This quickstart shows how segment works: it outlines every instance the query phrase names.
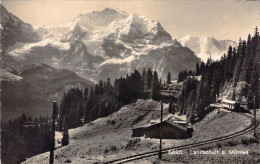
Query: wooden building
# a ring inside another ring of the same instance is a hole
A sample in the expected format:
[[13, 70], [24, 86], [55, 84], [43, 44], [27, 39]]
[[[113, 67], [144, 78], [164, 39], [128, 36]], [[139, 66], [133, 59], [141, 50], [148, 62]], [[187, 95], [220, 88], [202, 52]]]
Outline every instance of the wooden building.
[[[163, 121], [162, 124], [162, 134], [161, 134], [163, 139], [184, 139], [192, 137], [193, 128], [184, 126], [178, 124], [171, 121]], [[132, 129], [132, 136], [135, 137], [140, 137], [144, 136], [150, 138], [160, 138], [160, 123], [156, 123], [156, 124], [149, 125], [135, 128]]]
[[225, 107], [229, 109], [233, 110], [240, 107], [240, 103], [234, 102], [236, 101], [226, 100], [222, 100], [221, 102], [223, 107]]

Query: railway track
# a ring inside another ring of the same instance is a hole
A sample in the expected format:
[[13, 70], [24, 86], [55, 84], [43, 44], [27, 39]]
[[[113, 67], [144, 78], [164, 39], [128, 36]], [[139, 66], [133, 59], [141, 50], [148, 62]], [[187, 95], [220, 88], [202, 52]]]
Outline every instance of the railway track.
[[[169, 150], [181, 150], [189, 148], [192, 148], [209, 144], [217, 142], [226, 140], [243, 135], [248, 133], [253, 132], [254, 128], [254, 124], [252, 116], [250, 116], [246, 114], [240, 114], [243, 115], [246, 117], [250, 118], [251, 122], [250, 126], [240, 131], [233, 134], [228, 135], [221, 137], [216, 138], [204, 141], [194, 143], [178, 146], [173, 147], [161, 150], [163, 154], [168, 153]], [[123, 158], [113, 160], [105, 162], [103, 163], [108, 164], [112, 163], [115, 164], [119, 164], [141, 159], [158, 155], [159, 151], [150, 151], [152, 152], [148, 152], [130, 156]], [[259, 122], [257, 122], [257, 127], [259, 124]]]

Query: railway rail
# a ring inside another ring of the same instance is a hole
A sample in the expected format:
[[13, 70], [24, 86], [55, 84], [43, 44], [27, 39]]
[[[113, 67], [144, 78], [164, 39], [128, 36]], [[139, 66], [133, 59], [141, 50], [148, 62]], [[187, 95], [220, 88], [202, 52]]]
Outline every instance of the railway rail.
[[[252, 116], [245, 114], [240, 114], [243, 115], [246, 117], [250, 118], [251, 122], [250, 126], [240, 131], [233, 134], [227, 135], [225, 136], [212, 139], [194, 143], [178, 146], [173, 147], [164, 149], [162, 149], [162, 153], [164, 154], [171, 150], [180, 150], [184, 149], [197, 147], [209, 144], [216, 142], [222, 141], [237, 137], [254, 131], [254, 122]], [[159, 151], [150, 151], [152, 152], [148, 152], [130, 156], [123, 158], [113, 160], [105, 162], [103, 163], [108, 164], [112, 163], [115, 164], [119, 164], [141, 159], [158, 155]], [[259, 123], [257, 120], [257, 125], [258, 127]]]

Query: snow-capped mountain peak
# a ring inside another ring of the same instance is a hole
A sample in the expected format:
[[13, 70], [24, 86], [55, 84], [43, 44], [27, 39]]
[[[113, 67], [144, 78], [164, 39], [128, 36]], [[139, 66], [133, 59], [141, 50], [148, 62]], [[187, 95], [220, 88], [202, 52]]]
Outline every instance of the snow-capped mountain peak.
[[200, 61], [189, 49], [182, 46], [177, 40], [173, 40], [170, 34], [164, 30], [163, 26], [157, 21], [151, 19], [146, 16], [140, 16], [136, 14], [128, 14], [123, 11], [107, 8], [101, 11], [94, 11], [90, 13], [80, 15], [72, 21], [55, 26], [48, 26], [38, 27], [36, 30], [42, 40], [34, 44], [22, 44], [9, 47], [7, 53], [18, 62], [22, 59], [24, 63], [29, 63], [36, 62], [40, 59], [44, 62], [54, 67], [61, 68], [65, 68], [76, 72], [80, 75], [88, 79], [100, 80], [109, 77], [112, 79], [125, 75], [135, 69], [141, 70], [144, 68], [152, 68], [157, 71], [160, 77], [164, 78], [168, 72], [171, 72], [173, 77], [176, 77], [178, 72], [183, 69], [190, 69], [195, 68], [195, 63]]
[[89, 29], [94, 30], [95, 28], [107, 26], [108, 25], [115, 20], [120, 20], [125, 19], [128, 15], [124, 12], [123, 12], [108, 8], [103, 9], [105, 10], [99, 11], [94, 11], [90, 13], [86, 14], [82, 14], [77, 18], [79, 25]]
[[180, 39], [180, 43], [184, 46], [189, 48], [200, 58], [205, 62], [211, 57], [214, 60], [218, 60], [226, 53], [227, 53], [229, 46], [236, 47], [237, 45], [237, 43], [233, 41], [229, 40], [218, 40], [213, 37], [197, 37], [189, 35], [186, 36]]

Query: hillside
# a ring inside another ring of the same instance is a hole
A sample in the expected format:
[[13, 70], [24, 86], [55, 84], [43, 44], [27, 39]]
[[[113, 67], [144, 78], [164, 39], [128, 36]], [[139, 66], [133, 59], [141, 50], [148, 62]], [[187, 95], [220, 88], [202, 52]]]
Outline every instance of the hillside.
[[95, 84], [78, 76], [73, 72], [66, 70], [56, 69], [45, 64], [32, 64], [16, 69], [12, 69], [12, 74], [7, 71], [3, 74], [7, 76], [4, 79], [2, 76], [1, 85], [1, 89], [2, 95], [1, 99], [2, 105], [2, 117], [4, 121], [6, 121], [11, 118], [14, 118], [21, 115], [22, 112], [33, 117], [41, 116], [45, 116], [51, 113], [52, 107], [52, 101], [60, 102], [63, 94], [73, 87], [78, 87], [82, 89], [86, 87], [89, 88]]
[[[70, 138], [70, 144], [67, 146], [59, 148], [55, 151], [55, 163], [64, 163], [68, 162], [75, 163], [87, 163], [102, 162], [131, 155], [154, 150], [158, 150], [159, 140], [141, 137], [135, 138], [131, 137], [131, 128], [135, 126], [145, 125], [151, 120], [157, 120], [157, 116], [152, 112], [147, 111], [147, 109], [152, 110], [160, 110], [160, 103], [150, 100], [138, 100], [136, 103], [123, 107], [117, 112], [105, 118], [100, 118], [81, 127], [69, 130]], [[232, 133], [240, 130], [242, 124], [248, 127], [247, 121], [248, 120], [236, 113], [228, 114], [223, 112], [223, 117], [218, 117], [217, 111], [208, 116], [201, 123], [196, 126], [200, 129], [207, 127], [204, 133], [212, 134], [212, 136], [204, 136], [198, 137], [201, 131], [195, 129], [194, 138], [182, 140], [163, 140], [163, 148], [168, 148], [174, 146], [193, 142], [199, 139], [205, 140], [209, 138], [223, 136], [228, 132]], [[28, 159], [25, 163], [48, 163], [48, 159], [49, 153], [44, 153]], [[164, 107], [164, 118], [169, 117], [167, 110], [168, 106], [167, 103]], [[238, 124], [234, 121], [238, 119], [242, 121], [245, 120], [245, 123]], [[212, 129], [222, 129], [226, 127], [224, 130], [216, 130], [213, 134]], [[217, 122], [223, 122], [220, 124], [214, 124]], [[225, 119], [228, 118], [232, 118], [234, 117], [237, 119]], [[142, 160], [138, 162], [149, 162]], [[147, 159], [152, 163], [151, 159]]]
[[[203, 154], [196, 154], [198, 155], [191, 154], [187, 151], [183, 151], [183, 154], [179, 155], [165, 155], [163, 162], [167, 164], [179, 162], [186, 163], [209, 163], [213, 164], [228, 163], [250, 163], [254, 164], [260, 162], [259, 154], [260, 154], [259, 146], [260, 126], [258, 126], [256, 130], [257, 138], [253, 137], [253, 133], [251, 133], [241, 136], [224, 141], [211, 144], [191, 149], [193, 151], [197, 150], [200, 151], [216, 151], [216, 150], [220, 151], [224, 151], [228, 154], [209, 155]], [[243, 124], [244, 120], [237, 119], [237, 116], [233, 115], [230, 120], [228, 121], [235, 122], [242, 125], [241, 128], [247, 124]], [[246, 152], [249, 154], [235, 154], [237, 153], [230, 154], [233, 152]], [[260, 112], [258, 109], [257, 114], [257, 120], [260, 121]], [[215, 130], [215, 129], [208, 130], [213, 126], [209, 126], [205, 132], [209, 132]], [[230, 128], [233, 126], [227, 126], [222, 128], [225, 129]], [[208, 136], [202, 130], [202, 135]], [[206, 122], [211, 122], [209, 119], [205, 119]], [[210, 114], [209, 117], [214, 117], [214, 115]], [[222, 127], [217, 127], [215, 128], [219, 129]], [[231, 131], [234, 130], [234, 128], [232, 128]], [[230, 112], [229, 115], [232, 115]], [[227, 131], [228, 134], [230, 131]], [[212, 123], [214, 122], [216, 121], [212, 121]], [[217, 120], [221, 121], [220, 119]], [[228, 125], [230, 124], [225, 124]]]

